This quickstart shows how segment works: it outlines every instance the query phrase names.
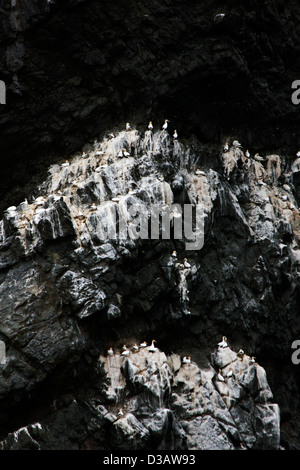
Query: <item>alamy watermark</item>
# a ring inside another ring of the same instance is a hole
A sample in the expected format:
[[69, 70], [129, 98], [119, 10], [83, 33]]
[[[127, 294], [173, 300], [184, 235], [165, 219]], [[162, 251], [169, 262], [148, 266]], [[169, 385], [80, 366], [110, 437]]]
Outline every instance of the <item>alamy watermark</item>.
[[295, 90], [292, 94], [291, 99], [293, 104], [295, 105], [299, 105], [300, 103], [300, 80], [296, 80], [294, 81], [293, 82], [291, 88]]
[[6, 87], [5, 83], [1, 80], [0, 81], [0, 104], [6, 104]]
[[291, 348], [295, 350], [292, 355], [291, 357], [292, 363], [296, 365], [300, 364], [300, 340], [295, 340], [292, 344]]
[[6, 360], [6, 347], [4, 341], [0, 340], [0, 364], [5, 364]]
[[141, 203], [129, 205], [127, 201], [119, 204], [113, 204], [105, 208], [103, 212], [100, 210], [96, 216], [91, 215], [89, 219], [92, 226], [93, 236], [100, 240], [111, 239], [127, 240], [146, 239], [150, 239], [155, 240], [159, 239], [166, 240], [174, 239], [179, 240], [184, 240], [186, 250], [200, 250], [204, 244], [204, 212], [202, 204], [193, 205], [184, 203], [183, 207], [179, 204], [165, 205], [167, 204], [152, 204], [148, 205]]

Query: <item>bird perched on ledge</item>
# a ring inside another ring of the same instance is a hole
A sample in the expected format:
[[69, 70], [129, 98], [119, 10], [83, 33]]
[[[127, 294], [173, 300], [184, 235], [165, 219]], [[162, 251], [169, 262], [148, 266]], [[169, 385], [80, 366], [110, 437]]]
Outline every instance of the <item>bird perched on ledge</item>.
[[157, 349], [154, 345], [154, 342], [156, 342], [156, 340], [152, 340], [152, 342], [149, 348], [148, 349], [149, 352], [153, 352], [157, 351], [158, 347]]
[[243, 361], [245, 353], [244, 352], [242, 349], [240, 349], [237, 354], [237, 356], [241, 358], [241, 361]]
[[167, 129], [169, 120], [167, 119], [166, 119], [162, 127], [163, 130], [166, 130]]
[[222, 338], [222, 341], [218, 343], [218, 345], [220, 348], [224, 348], [227, 347], [227, 339], [224, 335]]
[[232, 144], [234, 148], [235, 147], [236, 148], [241, 147], [241, 145], [239, 141], [238, 140], [234, 140]]
[[183, 357], [182, 363], [186, 364], [190, 364], [191, 362], [191, 358], [190, 356], [186, 357], [187, 356]]
[[261, 157], [257, 152], [254, 157], [255, 160], [258, 161], [265, 161], [265, 158]]
[[221, 373], [221, 369], [220, 368], [217, 376], [217, 379], [222, 382], [226, 381], [225, 380]]
[[126, 348], [127, 349], [123, 350], [124, 351], [120, 354], [123, 356], [129, 356], [130, 351]]
[[229, 148], [228, 142], [226, 142], [223, 149], [225, 153], [226, 152], [230, 149]]

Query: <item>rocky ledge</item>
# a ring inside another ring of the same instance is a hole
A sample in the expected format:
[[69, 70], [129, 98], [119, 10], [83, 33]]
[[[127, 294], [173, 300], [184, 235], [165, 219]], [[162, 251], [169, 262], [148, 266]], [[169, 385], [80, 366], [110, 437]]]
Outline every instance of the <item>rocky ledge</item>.
[[[299, 331], [297, 317], [299, 293], [299, 173], [297, 165], [274, 154], [249, 156], [236, 141], [217, 154], [218, 166], [213, 169], [196, 146], [185, 146], [166, 131], [140, 133], [134, 129], [112, 135], [70, 159], [49, 168], [49, 178], [22, 203], [8, 208], [0, 224], [0, 338], [6, 347], [6, 359], [0, 366], [0, 389], [1, 445], [3, 449], [136, 449], [140, 448], [175, 449], [260, 449], [297, 448], [297, 426], [292, 409], [300, 403], [296, 372], [290, 361], [290, 347]], [[201, 205], [203, 212], [203, 245], [201, 249], [188, 250], [185, 237], [177, 240], [172, 231], [169, 238], [111, 237], [104, 235], [114, 221], [125, 220], [129, 228], [136, 218], [130, 208], [138, 205], [148, 208], [154, 204], [169, 208], [174, 229], [176, 207]], [[128, 350], [128, 356], [122, 356], [122, 347], [155, 337], [160, 348], [152, 352], [148, 349]], [[230, 347], [214, 349], [223, 333], [230, 338]], [[182, 364], [182, 356], [192, 357], [190, 364]], [[106, 355], [111, 346], [115, 355]]]

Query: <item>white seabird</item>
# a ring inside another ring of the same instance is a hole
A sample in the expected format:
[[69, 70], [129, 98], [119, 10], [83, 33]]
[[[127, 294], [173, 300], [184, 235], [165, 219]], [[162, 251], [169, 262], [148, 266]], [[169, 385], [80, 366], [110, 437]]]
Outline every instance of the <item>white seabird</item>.
[[130, 351], [127, 349], [125, 350], [120, 354], [123, 356], [129, 356]]
[[43, 205], [46, 201], [46, 200], [43, 196], [39, 196], [41, 197], [36, 198], [34, 202], [37, 205]]
[[248, 159], [250, 156], [250, 154], [248, 150], [246, 150], [245, 155]]
[[250, 361], [251, 363], [255, 363], [256, 361], [254, 356], [251, 356]]
[[124, 413], [122, 409], [123, 408], [119, 409], [119, 411], [117, 415], [120, 417], [125, 415], [124, 414]]
[[114, 354], [111, 346], [107, 352], [108, 355], [112, 356]]
[[177, 140], [176, 139], [178, 138], [178, 134], [176, 130], [174, 130], [173, 137], [173, 139]]
[[153, 125], [151, 120], [148, 125], [148, 129], [151, 130], [153, 129]]
[[146, 348], [147, 344], [145, 341], [142, 343], [140, 343], [140, 347], [144, 348], [145, 346]]
[[172, 257], [177, 257], [177, 252], [174, 250], [172, 253]]
[[196, 175], [200, 175], [205, 176], [206, 175], [204, 171], [197, 169], [196, 169], [195, 173]]
[[265, 158], [261, 157], [257, 152], [254, 157], [255, 160], [258, 161], [265, 161]]
[[148, 349], [149, 352], [154, 352], [158, 350], [159, 349], [154, 346], [154, 342], [156, 342], [156, 340], [152, 340], [152, 342]]
[[300, 151], [298, 151], [296, 155], [298, 157], [300, 157]]
[[90, 207], [91, 210], [97, 210], [97, 207], [94, 202]]
[[230, 369], [226, 375], [227, 378], [229, 378], [233, 376], [232, 368], [230, 368]]
[[127, 121], [126, 126], [126, 131], [132, 130], [131, 129], [130, 122], [129, 124]]
[[184, 258], [184, 267], [186, 268], [190, 268], [191, 266], [187, 259], [188, 258]]
[[98, 149], [97, 147], [95, 154], [95, 155], [100, 156], [98, 155], [103, 155], [104, 153], [104, 151], [100, 151], [99, 147]]
[[223, 148], [224, 152], [226, 152], [230, 149], [229, 148], [228, 142], [226, 142]]
[[186, 364], [190, 364], [191, 362], [191, 358], [190, 356], [186, 357], [187, 356], [183, 357], [182, 362], [182, 363]]
[[69, 163], [67, 159], [66, 162], [60, 165], [63, 167], [68, 167], [69, 165]]
[[7, 212], [12, 212], [16, 211], [17, 207], [15, 206], [11, 206], [7, 208], [6, 211]]
[[129, 194], [134, 195], [138, 192], [134, 189], [129, 188], [131, 189], [129, 189]]
[[241, 349], [240, 349], [237, 354], [237, 355], [241, 358], [242, 362], [245, 354], [243, 350]]
[[122, 348], [122, 352], [123, 351], [127, 350], [127, 346], [124, 344]]
[[167, 129], [169, 120], [167, 119], [166, 119], [162, 127], [163, 130], [166, 130]]
[[241, 147], [241, 145], [239, 141], [238, 140], [234, 140], [232, 144], [234, 147]]
[[224, 335], [222, 338], [222, 341], [218, 343], [218, 346], [223, 348], [227, 347], [227, 339]]
[[139, 350], [139, 346], [138, 348], [137, 344], [135, 344], [132, 346], [132, 350], [137, 351]]
[[225, 380], [221, 373], [221, 369], [220, 368], [217, 376], [217, 379], [222, 382], [226, 381]]
[[215, 22], [220, 22], [224, 19], [225, 15], [225, 13], [220, 13], [216, 15], [215, 14], [214, 21]]

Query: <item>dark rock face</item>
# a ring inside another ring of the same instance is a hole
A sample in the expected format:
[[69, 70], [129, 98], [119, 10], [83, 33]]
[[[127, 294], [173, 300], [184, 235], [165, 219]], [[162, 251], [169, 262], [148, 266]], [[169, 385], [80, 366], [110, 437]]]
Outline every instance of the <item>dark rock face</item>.
[[[99, 143], [99, 147], [85, 155], [74, 155], [69, 162], [52, 166], [36, 197], [7, 209], [0, 224], [0, 338], [5, 344], [6, 358], [0, 361], [1, 448], [78, 449], [271, 449], [299, 447], [295, 409], [299, 407], [299, 389], [296, 366], [291, 363], [291, 345], [299, 334], [299, 208], [293, 184], [297, 177], [277, 155], [268, 155], [262, 160], [246, 157], [239, 147], [233, 146], [216, 156], [220, 171], [197, 164], [199, 156], [177, 140], [171, 140], [168, 131], [148, 131], [143, 135], [131, 129]], [[176, 238], [174, 217], [170, 237], [153, 239], [136, 233], [137, 206], [149, 210], [155, 203], [170, 210], [168, 216], [186, 203], [203, 208], [204, 245], [201, 249], [187, 249], [188, 234]], [[139, 346], [145, 339], [148, 343], [157, 338], [158, 350]], [[122, 227], [125, 221], [129, 236], [111, 231], [113, 227]], [[223, 348], [216, 345], [225, 332], [230, 345]], [[182, 356], [192, 356], [191, 364], [183, 364]], [[129, 150], [127, 158], [119, 151], [125, 148]], [[269, 162], [279, 162], [274, 171]]]
[[[31, 186], [43, 179], [49, 163], [80, 149], [88, 140], [119, 127], [126, 120], [143, 127], [148, 120], [162, 121], [167, 115], [172, 125], [188, 138], [192, 133], [207, 145], [219, 144], [225, 136], [238, 135], [246, 145], [256, 149], [281, 149], [285, 152], [294, 152], [298, 146], [299, 111], [291, 102], [292, 82], [298, 78], [299, 64], [299, 5], [295, 0], [287, 4], [282, 0], [275, 0], [263, 3], [253, 0], [243, 6], [231, 1], [220, 4], [218, 0], [204, 2], [152, 2], [141, 5], [134, 2], [116, 1], [112, 9], [108, 1], [84, 0], [27, 1], [14, 0], [3, 2], [0, 40], [1, 54], [1, 77], [7, 85], [7, 104], [0, 109], [1, 149], [1, 196], [14, 186], [14, 199], [22, 200], [25, 196], [24, 184], [31, 176]], [[2, 210], [14, 201], [7, 199], [1, 208]]]

